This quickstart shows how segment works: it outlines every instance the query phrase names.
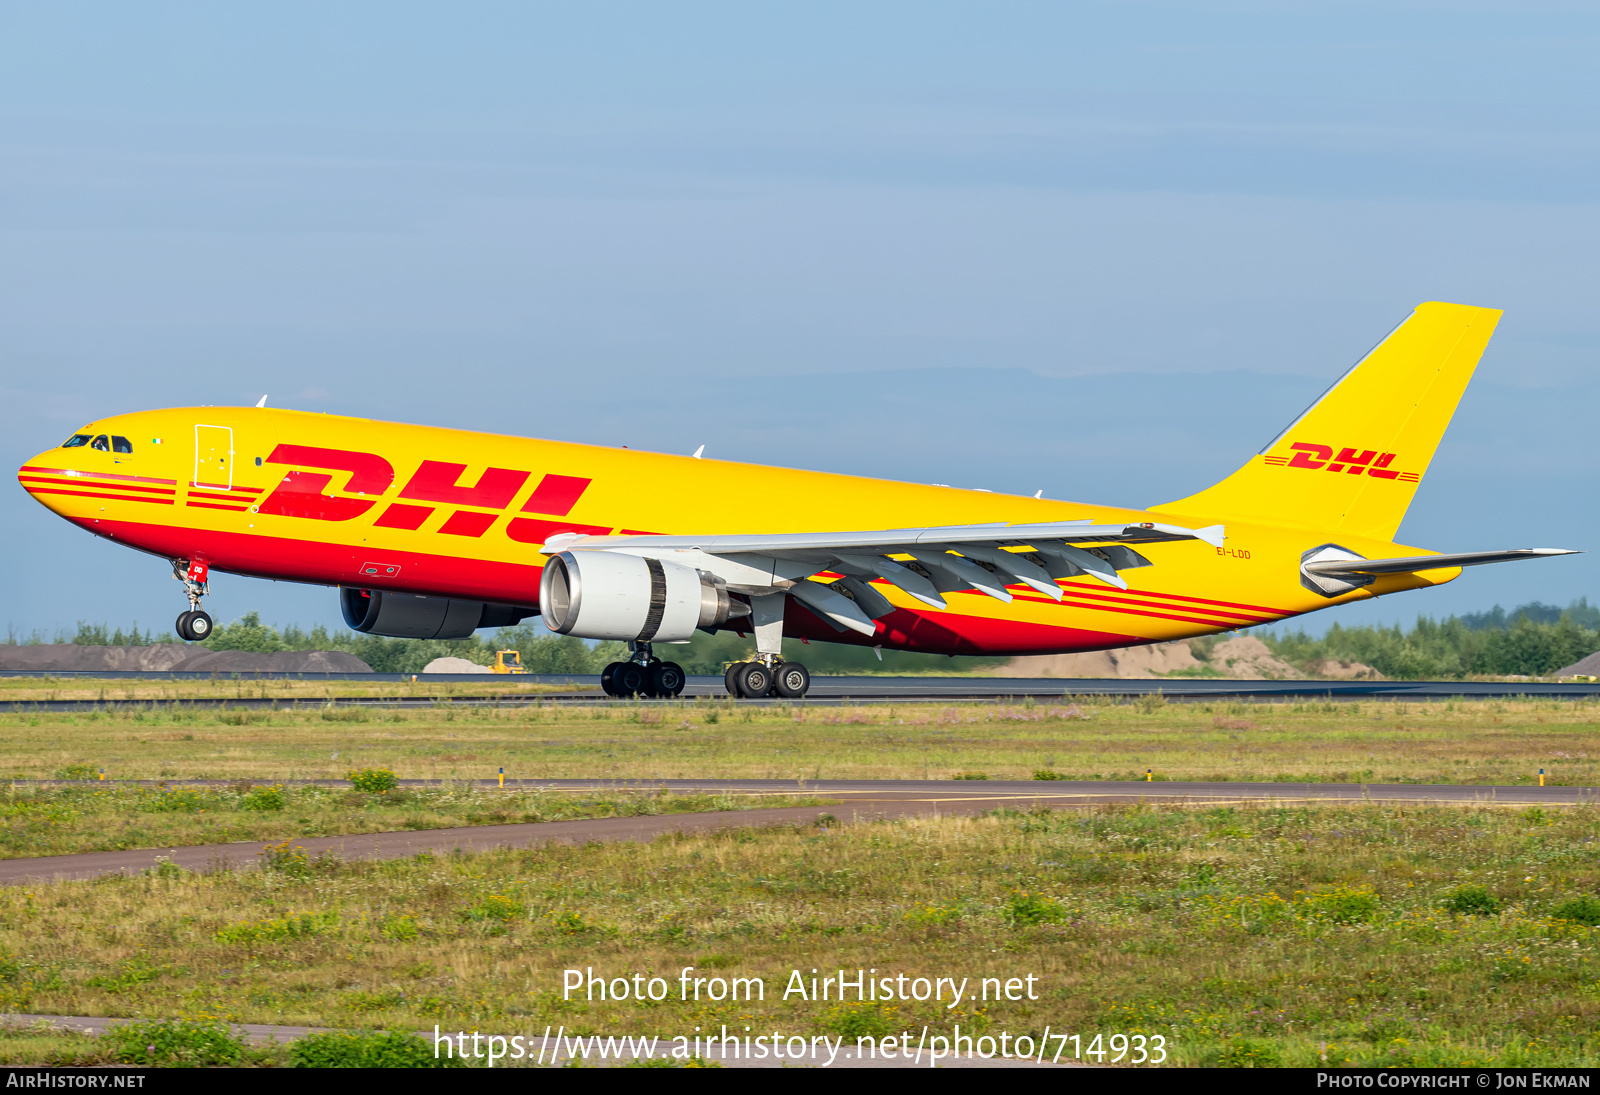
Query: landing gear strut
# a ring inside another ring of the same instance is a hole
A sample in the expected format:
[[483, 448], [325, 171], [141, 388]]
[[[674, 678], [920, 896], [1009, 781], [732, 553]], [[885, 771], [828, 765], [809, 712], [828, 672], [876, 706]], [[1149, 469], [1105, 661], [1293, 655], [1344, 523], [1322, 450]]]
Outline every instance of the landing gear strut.
[[613, 662], [606, 666], [601, 675], [601, 686], [607, 695], [618, 697], [633, 697], [672, 698], [681, 694], [686, 683], [686, 673], [679, 664], [654, 658], [650, 643], [630, 642], [631, 656], [627, 662]]
[[208, 638], [213, 628], [212, 618], [200, 608], [200, 598], [208, 593], [208, 564], [198, 560], [180, 560], [172, 561], [174, 579], [183, 582], [191, 608], [178, 616], [174, 629], [179, 637], [187, 641], [199, 641]]

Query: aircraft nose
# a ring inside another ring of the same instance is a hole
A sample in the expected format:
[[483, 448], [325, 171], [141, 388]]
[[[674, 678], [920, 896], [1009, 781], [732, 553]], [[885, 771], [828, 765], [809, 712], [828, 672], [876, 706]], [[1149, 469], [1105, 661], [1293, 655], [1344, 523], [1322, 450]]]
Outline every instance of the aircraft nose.
[[54, 511], [58, 511], [58, 507], [51, 504], [51, 495], [48, 491], [52, 480], [60, 475], [60, 469], [52, 465], [51, 459], [55, 450], [45, 450], [27, 462], [18, 469], [17, 476], [19, 483], [35, 499]]

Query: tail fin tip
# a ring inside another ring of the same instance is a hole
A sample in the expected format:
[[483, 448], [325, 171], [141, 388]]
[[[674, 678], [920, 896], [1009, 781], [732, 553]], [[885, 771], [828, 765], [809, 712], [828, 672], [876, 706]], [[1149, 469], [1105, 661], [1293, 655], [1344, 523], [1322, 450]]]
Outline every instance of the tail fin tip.
[[1342, 532], [1392, 540], [1500, 317], [1500, 310], [1432, 301], [1420, 305], [1249, 462], [1225, 480], [1190, 497], [1154, 508], [1161, 511]]

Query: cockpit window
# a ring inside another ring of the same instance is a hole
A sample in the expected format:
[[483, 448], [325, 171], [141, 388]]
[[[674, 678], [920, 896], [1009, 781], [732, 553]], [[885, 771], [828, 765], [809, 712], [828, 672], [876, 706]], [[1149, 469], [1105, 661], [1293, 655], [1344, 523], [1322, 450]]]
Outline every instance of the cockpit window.
[[75, 448], [84, 446], [90, 442], [91, 436], [87, 434], [75, 434], [62, 444], [61, 448]]
[[90, 447], [99, 451], [109, 451], [109, 445], [107, 435], [96, 435], [90, 444]]
[[116, 453], [127, 454], [132, 453], [133, 449], [132, 445], [128, 438], [117, 435], [112, 436], [112, 451]]

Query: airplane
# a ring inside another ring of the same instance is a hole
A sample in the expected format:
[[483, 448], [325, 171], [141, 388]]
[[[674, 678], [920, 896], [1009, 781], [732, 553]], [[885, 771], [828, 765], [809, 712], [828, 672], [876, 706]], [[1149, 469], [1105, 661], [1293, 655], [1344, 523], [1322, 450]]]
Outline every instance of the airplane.
[[47, 508], [97, 536], [168, 560], [190, 603], [175, 625], [185, 640], [205, 639], [213, 623], [201, 606], [213, 571], [336, 587], [346, 623], [371, 635], [449, 639], [539, 615], [556, 634], [627, 642], [630, 659], [607, 666], [601, 682], [608, 695], [672, 697], [683, 691], [685, 672], [655, 649], [724, 629], [755, 639], [755, 657], [729, 667], [725, 683], [731, 695], [804, 697], [811, 679], [804, 665], [781, 658], [783, 636], [943, 654], [1032, 655], [1119, 648], [1242, 629], [1357, 600], [1450, 582], [1467, 566], [1574, 553], [1542, 548], [1440, 553], [1394, 542], [1400, 523], [1501, 314], [1495, 309], [1425, 302], [1236, 473], [1195, 495], [1145, 509], [1128, 509], [606, 447], [342, 417], [265, 407], [190, 407], [123, 414], [91, 423], [20, 468], [19, 483]]

